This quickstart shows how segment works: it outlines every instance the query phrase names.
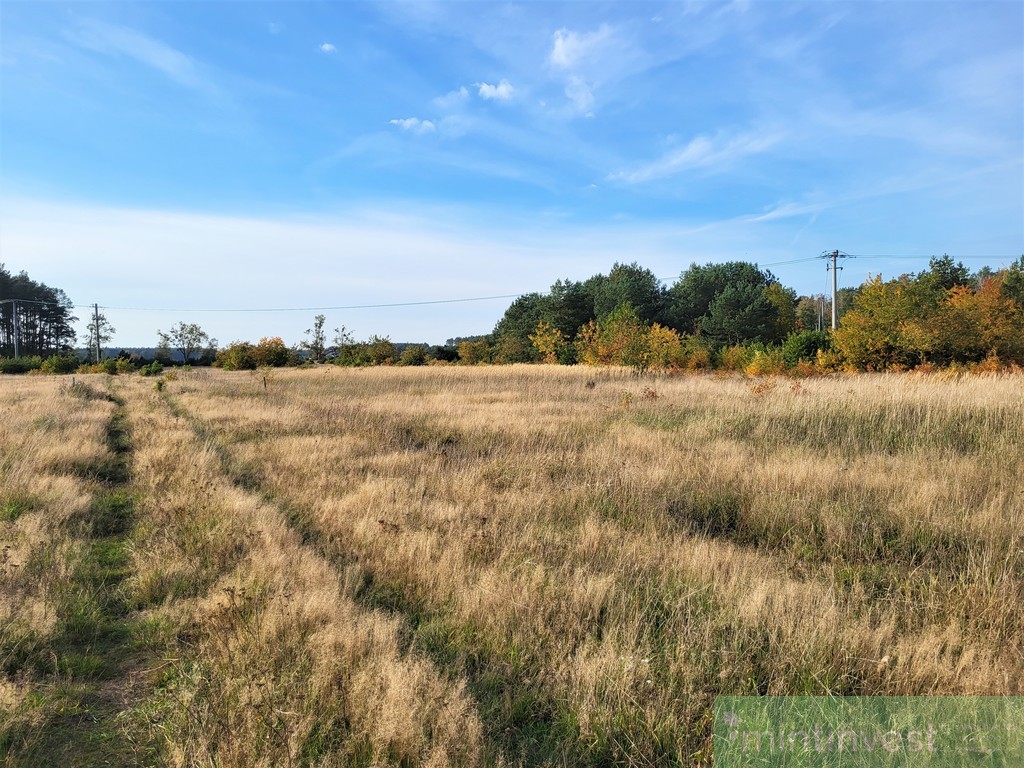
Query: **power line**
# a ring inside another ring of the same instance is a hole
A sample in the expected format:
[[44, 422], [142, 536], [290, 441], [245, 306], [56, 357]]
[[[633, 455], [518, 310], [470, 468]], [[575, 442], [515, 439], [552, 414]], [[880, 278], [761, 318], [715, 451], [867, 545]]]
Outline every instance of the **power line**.
[[121, 307], [100, 305], [101, 309], [124, 311], [190, 312], [295, 312], [328, 311], [415, 306], [460, 303], [516, 298], [527, 294], [507, 294], [490, 296], [450, 299], [354, 305], [314, 307], [276, 307], [254, 308], [164, 308], [142, 307]]
[[[853, 258], [870, 259], [887, 259], [910, 260], [919, 260], [939, 258], [934, 255], [872, 255], [850, 254]], [[958, 255], [956, 256], [945, 254], [943, 255], [956, 260], [990, 260], [994, 261], [1007, 260], [1013, 260], [1018, 257], [1002, 255]]]
[[47, 306], [70, 307], [92, 306], [89, 305], [62, 304], [58, 302], [53, 302], [32, 300], [21, 298], [12, 298], [10, 299], [0, 299], [0, 304], [13, 303], [25, 303], [42, 305]]

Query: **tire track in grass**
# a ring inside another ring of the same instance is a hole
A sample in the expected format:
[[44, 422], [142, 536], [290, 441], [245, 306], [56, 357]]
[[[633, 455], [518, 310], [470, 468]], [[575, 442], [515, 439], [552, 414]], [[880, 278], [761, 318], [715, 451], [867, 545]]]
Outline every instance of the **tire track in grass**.
[[[181, 700], [188, 712], [173, 712], [168, 737], [175, 752], [192, 756], [185, 762], [285, 765], [450, 765], [468, 768], [487, 764], [481, 718], [462, 680], [452, 680], [426, 658], [409, 647], [401, 617], [367, 609], [352, 600], [333, 563], [302, 539], [283, 508], [229, 472], [216, 442], [164, 394], [156, 421], [172, 427], [178, 455], [185, 445], [202, 454], [195, 462], [196, 471], [151, 461], [148, 438], [140, 440], [140, 485], [145, 485], [154, 467], [181, 482], [189, 481], [235, 500], [224, 509], [233, 513], [229, 530], [253, 526], [252, 550], [228, 579], [229, 602], [217, 600], [220, 606], [196, 606], [202, 614], [180, 656], [190, 680], [178, 692], [194, 691]], [[275, 736], [264, 729], [274, 725]]]
[[104, 397], [116, 405], [105, 428], [106, 454], [90, 464], [77, 465], [73, 471], [94, 487], [89, 510], [68, 520], [68, 535], [81, 541], [83, 547], [74, 561], [69, 580], [57, 588], [56, 628], [48, 640], [19, 660], [19, 666], [45, 674], [37, 701], [40, 715], [32, 724], [0, 734], [0, 757], [5, 765], [40, 766], [144, 765], [156, 763], [157, 756], [149, 744], [131, 737], [121, 716], [136, 696], [131, 669], [141, 664], [141, 653], [133, 646], [133, 618], [125, 582], [130, 575], [129, 539], [134, 523], [135, 496], [130, 484], [132, 444], [128, 413], [123, 400], [115, 394], [100, 395], [90, 388], [77, 395], [89, 398]]
[[212, 426], [180, 404], [173, 396], [162, 390], [161, 396], [173, 414], [187, 422], [198, 438], [213, 447], [226, 476], [240, 489], [253, 493], [278, 510], [303, 543], [324, 560], [343, 578], [346, 567], [358, 566], [366, 576], [354, 599], [364, 607], [401, 618], [406, 627], [405, 639], [408, 648], [426, 657], [451, 679], [464, 678], [483, 721], [489, 764], [508, 764], [508, 757], [522, 765], [591, 765], [579, 752], [574, 717], [554, 695], [527, 680], [521, 671], [501, 656], [469, 626], [456, 625], [407, 591], [402, 585], [378, 578], [357, 556], [320, 528], [308, 512], [265, 489], [257, 470], [238, 461]]

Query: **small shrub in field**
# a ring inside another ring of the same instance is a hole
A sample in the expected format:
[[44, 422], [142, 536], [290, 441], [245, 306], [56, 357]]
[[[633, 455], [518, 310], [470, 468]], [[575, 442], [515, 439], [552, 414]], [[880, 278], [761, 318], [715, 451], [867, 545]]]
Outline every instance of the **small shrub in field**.
[[158, 361], [155, 360], [148, 364], [141, 366], [139, 370], [139, 374], [145, 377], [158, 375], [162, 373], [165, 367]]
[[680, 335], [674, 330], [655, 323], [646, 331], [644, 339], [648, 360], [651, 368], [658, 369], [677, 369], [685, 366], [687, 358]]
[[399, 364], [406, 366], [418, 366], [425, 365], [427, 361], [426, 349], [421, 345], [414, 344], [406, 347], [403, 351], [399, 359]]
[[841, 353], [835, 350], [831, 350], [819, 349], [816, 355], [815, 362], [816, 367], [820, 370], [827, 371], [833, 371], [841, 369], [844, 364], [844, 359]]
[[776, 375], [784, 372], [786, 368], [781, 349], [775, 348], [764, 350], [755, 350], [753, 360], [745, 367], [744, 371], [749, 375], [755, 376], [760, 375]]
[[773, 392], [777, 386], [774, 380], [770, 379], [759, 382], [750, 389], [752, 394], [759, 397], [766, 394]]
[[487, 362], [489, 357], [489, 347], [486, 339], [480, 339], [475, 341], [463, 341], [458, 346], [459, 363], [473, 365]]
[[74, 373], [80, 364], [80, 361], [76, 355], [56, 355], [43, 360], [40, 369], [44, 373], [54, 375], [67, 374]]
[[970, 366], [971, 373], [997, 373], [1006, 370], [1006, 367], [993, 349], [985, 359]]
[[795, 377], [804, 378], [816, 375], [820, 373], [820, 370], [812, 363], [801, 359], [790, 371], [790, 374]]
[[283, 367], [289, 364], [290, 350], [280, 337], [263, 337], [253, 350], [257, 366]]
[[26, 373], [32, 370], [40, 369], [43, 361], [40, 356], [23, 356], [15, 358], [0, 358], [0, 373], [9, 374], [13, 374]]
[[683, 350], [685, 355], [687, 371], [704, 370], [712, 368], [713, 364], [712, 350], [708, 344], [701, 338], [695, 336], [685, 337], [683, 344]]
[[84, 400], [94, 400], [103, 399], [104, 395], [89, 385], [81, 381], [73, 381], [66, 391], [72, 396]]
[[740, 345], [734, 345], [723, 349], [719, 352], [718, 359], [718, 367], [725, 370], [738, 371], [743, 371], [753, 360], [754, 352], [751, 348]]
[[121, 373], [130, 373], [135, 371], [135, 367], [129, 360], [118, 358], [109, 358], [98, 363], [92, 364], [82, 364], [77, 369], [77, 373], [87, 374], [92, 373], [105, 373], [109, 375], [117, 375]]
[[217, 352], [215, 364], [226, 370], [254, 370], [257, 366], [257, 359], [256, 348], [248, 342], [234, 342], [226, 348]]
[[819, 331], [809, 330], [790, 334], [786, 339], [781, 348], [783, 360], [787, 367], [794, 368], [801, 360], [808, 361], [815, 361], [819, 350], [831, 351], [831, 337], [827, 331]]

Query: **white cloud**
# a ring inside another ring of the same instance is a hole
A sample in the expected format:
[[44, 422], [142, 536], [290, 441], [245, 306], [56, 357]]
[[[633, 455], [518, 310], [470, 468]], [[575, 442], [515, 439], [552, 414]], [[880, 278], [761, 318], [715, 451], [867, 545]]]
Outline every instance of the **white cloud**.
[[186, 54], [158, 40], [129, 28], [92, 20], [83, 20], [77, 30], [69, 34], [72, 40], [83, 47], [106, 54], [127, 56], [156, 69], [180, 84], [194, 88], [204, 88], [208, 85], [199, 77], [193, 60]]
[[699, 135], [682, 147], [671, 151], [654, 161], [632, 170], [611, 174], [610, 179], [632, 183], [641, 183], [671, 176], [688, 170], [701, 169], [724, 170], [741, 158], [762, 153], [779, 142], [782, 137], [778, 134], [749, 133], [724, 141]]
[[328, 42], [323, 42], [319, 47], [320, 51], [326, 54], [331, 54], [336, 52], [337, 48], [333, 44]]
[[582, 113], [589, 113], [593, 106], [594, 102], [594, 97], [589, 85], [581, 77], [573, 76], [569, 80], [565, 88], [565, 94], [574, 105], [577, 110]]
[[404, 131], [419, 134], [429, 133], [435, 131], [436, 127], [432, 121], [428, 120], [422, 120], [416, 117], [411, 117], [402, 119], [391, 119], [388, 124], [394, 125]]
[[451, 109], [456, 107], [463, 103], [468, 99], [469, 93], [465, 86], [461, 86], [456, 90], [451, 91], [443, 96], [439, 96], [433, 100], [433, 104], [440, 109]]
[[593, 57], [599, 50], [612, 36], [612, 29], [606, 24], [602, 24], [600, 28], [594, 32], [582, 34], [563, 28], [555, 32], [553, 36], [553, 46], [548, 59], [550, 64], [561, 69], [573, 69], [589, 58]]
[[498, 85], [494, 85], [482, 82], [475, 84], [478, 89], [478, 93], [481, 98], [488, 100], [506, 101], [512, 98], [515, 89], [507, 79], [502, 79]]
[[[597, 30], [587, 33], [580, 33], [563, 28], [554, 32], [552, 47], [547, 62], [559, 78], [565, 78], [564, 92], [576, 112], [587, 117], [592, 117], [595, 100], [594, 91], [597, 84], [606, 79], [623, 61], [631, 57], [622, 41], [614, 41], [615, 33], [609, 25], [603, 23]], [[610, 50], [613, 43], [617, 46], [615, 51]]]

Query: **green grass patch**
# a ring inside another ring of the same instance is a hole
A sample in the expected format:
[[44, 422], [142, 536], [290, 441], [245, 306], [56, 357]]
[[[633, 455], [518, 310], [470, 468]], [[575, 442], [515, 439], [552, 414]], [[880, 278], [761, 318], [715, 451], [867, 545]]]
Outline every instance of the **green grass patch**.
[[[78, 547], [41, 547], [25, 566], [41, 576], [57, 567], [70, 568], [69, 580], [51, 587], [50, 596], [57, 618], [50, 633], [17, 632], [17, 627], [4, 626], [3, 657], [5, 672], [28, 679], [32, 689], [17, 711], [0, 717], [0, 762], [6, 765], [122, 765], [155, 764], [157, 755], [150, 738], [126, 739], [124, 723], [118, 717], [119, 702], [106, 690], [105, 681], [117, 680], [140, 655], [146, 633], [136, 629], [130, 611], [127, 586], [131, 560], [127, 538], [133, 527], [135, 498], [126, 484], [130, 476], [128, 457], [131, 445], [126, 413], [119, 403], [106, 428], [106, 442], [109, 453], [100, 459], [77, 467], [79, 475], [97, 483], [89, 509], [69, 519], [64, 528]], [[20, 515], [25, 504], [12, 505]], [[63, 564], [57, 558], [70, 558]]]
[[0, 522], [12, 523], [25, 514], [33, 511], [41, 507], [41, 501], [35, 496], [19, 494], [14, 494], [0, 498]]
[[871, 407], [838, 404], [833, 408], [784, 413], [744, 414], [727, 418], [721, 436], [752, 444], [765, 454], [784, 448], [796, 447], [846, 456], [871, 454], [902, 455], [931, 452], [970, 456], [993, 450], [1013, 440], [1014, 423], [989, 409], [981, 407], [944, 407], [933, 405], [905, 403]]

